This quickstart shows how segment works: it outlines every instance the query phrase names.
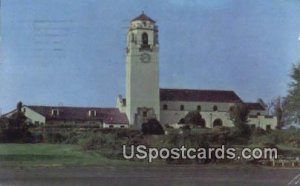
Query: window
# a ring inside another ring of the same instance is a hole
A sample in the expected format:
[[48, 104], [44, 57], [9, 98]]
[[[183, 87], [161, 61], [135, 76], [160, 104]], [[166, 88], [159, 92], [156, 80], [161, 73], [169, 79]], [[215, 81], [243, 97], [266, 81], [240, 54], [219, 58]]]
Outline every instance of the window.
[[52, 112], [52, 116], [58, 116], [59, 114], [59, 110], [57, 109], [53, 109]]
[[180, 110], [183, 111], [184, 109], [184, 105], [180, 105]]
[[218, 108], [215, 104], [213, 107], [213, 111], [217, 111], [218, 109]]
[[257, 112], [257, 116], [260, 116], [262, 114], [259, 112]]
[[251, 129], [255, 129], [256, 127], [256, 125], [254, 124], [249, 125], [251, 126]]
[[97, 114], [96, 110], [89, 110], [89, 116], [95, 117]]
[[120, 128], [125, 128], [125, 126], [121, 125]]
[[114, 128], [113, 125], [109, 125], [109, 128]]
[[197, 107], [198, 112], [199, 111], [201, 111], [201, 106], [199, 104]]
[[148, 34], [147, 33], [143, 33], [142, 36], [142, 44], [145, 46], [149, 45], [148, 44]]
[[266, 131], [270, 131], [271, 129], [271, 125], [266, 125]]
[[234, 111], [234, 106], [230, 106], [229, 111], [232, 112]]
[[163, 105], [163, 110], [168, 110], [168, 105], [166, 104]]
[[143, 117], [147, 117], [147, 111], [143, 111]]

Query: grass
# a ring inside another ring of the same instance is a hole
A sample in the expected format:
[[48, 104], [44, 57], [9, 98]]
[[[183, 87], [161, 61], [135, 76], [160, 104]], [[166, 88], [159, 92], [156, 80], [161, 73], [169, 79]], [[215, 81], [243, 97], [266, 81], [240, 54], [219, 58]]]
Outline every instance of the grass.
[[76, 145], [56, 144], [0, 144], [0, 167], [42, 167], [65, 166], [107, 166], [135, 164], [136, 163], [122, 160], [115, 160], [109, 159], [97, 152], [91, 152], [82, 150], [80, 146]]

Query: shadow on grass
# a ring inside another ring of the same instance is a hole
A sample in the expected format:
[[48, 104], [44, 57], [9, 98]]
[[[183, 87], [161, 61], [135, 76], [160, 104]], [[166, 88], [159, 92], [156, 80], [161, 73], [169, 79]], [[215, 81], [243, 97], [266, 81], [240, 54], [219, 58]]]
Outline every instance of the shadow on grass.
[[51, 160], [60, 159], [58, 160], [65, 159], [73, 158], [76, 156], [64, 155], [46, 155], [28, 154], [21, 155], [19, 154], [10, 154], [8, 155], [0, 155], [0, 162], [3, 161], [24, 161], [41, 160]]

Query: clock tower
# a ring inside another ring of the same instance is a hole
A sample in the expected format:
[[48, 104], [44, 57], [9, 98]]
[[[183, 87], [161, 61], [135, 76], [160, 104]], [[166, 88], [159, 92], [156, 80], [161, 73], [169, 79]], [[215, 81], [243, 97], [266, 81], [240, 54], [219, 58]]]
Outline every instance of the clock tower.
[[141, 124], [152, 118], [159, 120], [160, 116], [159, 89], [159, 53], [158, 30], [154, 20], [143, 13], [131, 21], [128, 33], [127, 40], [126, 76], [126, 113], [130, 124], [137, 128], [141, 128]]

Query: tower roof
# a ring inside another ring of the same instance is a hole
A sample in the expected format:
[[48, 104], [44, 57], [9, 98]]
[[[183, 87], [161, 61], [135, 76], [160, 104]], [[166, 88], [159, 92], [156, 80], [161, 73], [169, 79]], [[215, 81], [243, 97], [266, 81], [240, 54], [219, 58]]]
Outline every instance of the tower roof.
[[148, 16], [143, 12], [142, 13], [142, 14], [132, 20], [133, 21], [141, 20], [142, 21], [149, 21], [153, 23], [155, 23], [155, 21]]

